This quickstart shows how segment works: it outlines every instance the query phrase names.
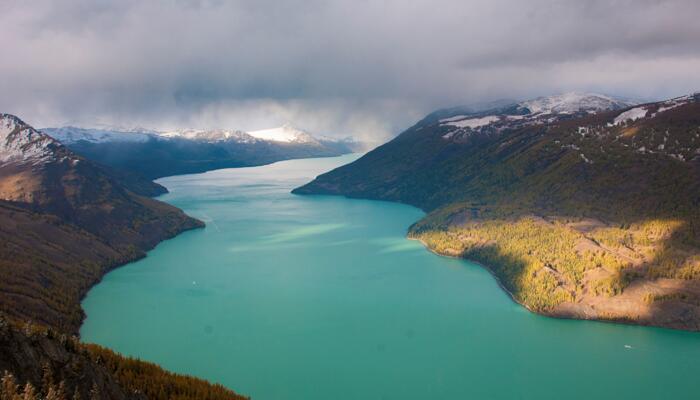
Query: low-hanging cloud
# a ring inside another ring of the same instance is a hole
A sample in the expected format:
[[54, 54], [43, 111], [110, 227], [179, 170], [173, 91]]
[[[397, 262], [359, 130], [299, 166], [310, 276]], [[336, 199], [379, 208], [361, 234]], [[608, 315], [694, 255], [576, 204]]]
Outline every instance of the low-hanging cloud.
[[399, 131], [433, 108], [501, 98], [521, 98], [573, 90], [599, 91], [631, 97], [652, 98], [671, 97], [700, 89], [700, 2], [695, 0], [519, 1], [491, 0], [469, 1], [174, 1], [36, 1], [0, 5], [0, 92], [0, 111], [15, 113], [37, 126], [94, 122], [162, 128], [185, 127], [226, 127], [253, 130], [289, 122], [311, 131], [331, 135], [354, 135], [381, 140]]

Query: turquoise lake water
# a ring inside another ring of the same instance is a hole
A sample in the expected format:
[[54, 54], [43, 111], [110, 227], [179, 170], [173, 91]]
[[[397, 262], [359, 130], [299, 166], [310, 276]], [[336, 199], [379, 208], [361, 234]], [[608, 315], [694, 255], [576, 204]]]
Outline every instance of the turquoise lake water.
[[254, 399], [404, 399], [696, 399], [700, 397], [700, 334], [669, 330], [582, 321], [556, 320], [534, 315], [511, 301], [485, 269], [473, 263], [434, 255], [417, 242], [404, 239], [408, 226], [424, 214], [407, 205], [324, 196], [295, 196], [289, 190], [330, 169], [351, 161], [357, 156], [333, 158], [288, 161], [262, 167], [220, 170], [159, 180], [172, 192], [160, 198], [207, 222], [206, 229], [188, 232], [159, 245], [144, 259], [111, 272], [89, 294], [83, 304], [88, 316], [81, 331], [83, 339], [159, 364], [168, 369], [219, 382]]

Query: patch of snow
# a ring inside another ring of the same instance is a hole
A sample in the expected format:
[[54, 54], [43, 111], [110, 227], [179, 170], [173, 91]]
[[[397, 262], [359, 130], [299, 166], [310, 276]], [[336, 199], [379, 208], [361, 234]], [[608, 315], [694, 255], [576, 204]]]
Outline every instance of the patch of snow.
[[458, 132], [459, 132], [458, 130], [454, 130], [450, 132], [449, 132], [441, 137], [444, 139], [450, 139]]
[[688, 95], [664, 101], [656, 112], [652, 114], [652, 118], [659, 114], [689, 103], [694, 100], [694, 95]]
[[644, 107], [635, 107], [618, 115], [614, 120], [614, 125], [619, 125], [627, 121], [634, 121], [638, 119], [643, 118], [647, 115], [648, 110]]
[[468, 118], [468, 116], [466, 115], [458, 115], [453, 117], [442, 119], [440, 119], [439, 122], [442, 123], [457, 121], [463, 119]]
[[652, 117], [654, 117], [658, 114], [668, 111], [684, 104], [680, 103], [676, 103], [672, 105], [664, 106], [660, 107], [656, 112], [652, 114]]
[[584, 161], [585, 162], [589, 164], [593, 164], [593, 161], [589, 159], [582, 153], [580, 153], [580, 156]]
[[681, 154], [668, 154], [672, 157], [680, 161], [685, 161], [685, 157]]
[[441, 125], [457, 127], [458, 128], [469, 128], [473, 129], [488, 125], [501, 119], [500, 117], [492, 115], [479, 118], [474, 118], [463, 120], [447, 122], [441, 123]]

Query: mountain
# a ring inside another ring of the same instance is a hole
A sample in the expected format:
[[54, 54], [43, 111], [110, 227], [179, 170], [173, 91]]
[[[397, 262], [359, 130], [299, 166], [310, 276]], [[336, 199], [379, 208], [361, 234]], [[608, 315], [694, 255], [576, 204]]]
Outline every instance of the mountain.
[[[484, 150], [486, 146], [503, 140], [511, 133], [526, 130], [536, 130], [557, 122], [561, 123], [587, 117], [628, 106], [620, 101], [608, 101], [609, 96], [586, 94], [566, 94], [520, 102], [502, 103], [495, 108], [469, 112], [469, 108], [459, 107], [434, 112], [385, 145], [379, 147], [353, 163], [323, 175], [310, 184], [295, 190], [296, 193], [315, 192], [341, 193], [347, 196], [370, 197], [399, 201], [411, 199], [410, 203], [427, 210], [431, 210], [450, 201], [445, 192], [460, 191], [461, 187], [451, 182], [438, 182], [442, 180], [454, 181], [459, 172], [446, 171], [439, 173], [433, 168], [475, 168], [463, 157]], [[584, 97], [592, 100], [590, 104], [581, 102]]]
[[363, 145], [353, 140], [336, 140], [325, 138], [317, 138], [308, 133], [287, 125], [278, 128], [249, 132], [225, 129], [213, 129], [209, 130], [191, 129], [158, 132], [140, 128], [134, 131], [124, 131], [70, 127], [41, 129], [46, 133], [81, 155], [123, 174], [130, 174], [134, 182], [139, 176], [148, 180], [171, 175], [202, 172], [213, 169], [261, 165], [288, 159], [333, 156], [359, 151]]
[[80, 302], [89, 289], [111, 269], [143, 256], [159, 242], [186, 230], [202, 227], [203, 223], [187, 216], [177, 208], [134, 193], [109, 170], [75, 154], [57, 141], [31, 127], [15, 116], [0, 113], [0, 276], [0, 398], [48, 399], [171, 399], [244, 399], [230, 390], [202, 380], [165, 371], [156, 365], [125, 357], [95, 345], [83, 345], [75, 336], [84, 317]]
[[627, 101], [600, 94], [589, 93], [570, 92], [563, 94], [538, 98], [521, 102], [517, 104], [518, 109], [524, 110], [529, 114], [568, 114], [584, 112], [594, 113], [607, 110], [615, 110], [625, 108], [634, 104]]
[[49, 128], [51, 129], [42, 130], [53, 138], [64, 144], [69, 144], [84, 141], [93, 143], [110, 142], [145, 142], [158, 135], [156, 131], [150, 131], [142, 129], [131, 131], [123, 131], [106, 128], [102, 129], [90, 128], [84, 128], [68, 126], [60, 128]]
[[299, 194], [332, 194], [402, 202], [422, 208], [430, 214], [410, 228], [409, 236], [421, 240], [437, 252], [480, 261], [490, 269], [516, 301], [536, 312], [557, 317], [609, 320], [695, 330], [700, 330], [700, 115], [700, 93], [660, 102], [636, 105], [607, 96], [591, 94], [568, 94], [540, 98], [470, 113], [460, 109], [430, 115], [389, 142], [352, 163], [317, 177], [314, 181], [293, 191]]
[[0, 238], [0, 268], [4, 278], [0, 284], [0, 309], [12, 317], [37, 322], [76, 333], [84, 315], [78, 304], [83, 295], [102, 275], [115, 266], [142, 256], [159, 242], [187, 229], [201, 227], [202, 223], [187, 216], [179, 209], [134, 193], [101, 167], [78, 155], [48, 136], [34, 129], [15, 116], [0, 113]]
[[[186, 129], [184, 130], [171, 131], [158, 133], [156, 137], [165, 138], [173, 138], [212, 143], [230, 141], [240, 143], [255, 143], [259, 140], [244, 131], [219, 129], [207, 130]], [[129, 135], [127, 131], [124, 135]]]

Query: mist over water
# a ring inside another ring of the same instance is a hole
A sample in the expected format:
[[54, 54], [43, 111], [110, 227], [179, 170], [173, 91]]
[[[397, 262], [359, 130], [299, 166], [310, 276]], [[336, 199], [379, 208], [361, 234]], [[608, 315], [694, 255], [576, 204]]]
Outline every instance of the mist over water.
[[406, 205], [322, 196], [295, 196], [290, 190], [335, 167], [354, 160], [356, 156], [288, 161], [262, 167], [220, 170], [159, 180], [172, 192], [160, 198], [207, 222], [207, 228], [185, 233], [156, 247], [146, 258], [111, 272], [90, 292], [82, 305], [89, 315], [81, 331], [82, 338], [158, 364], [166, 368], [219, 382], [254, 399], [619, 399], [694, 398], [700, 389], [700, 334], [686, 332], [583, 321], [556, 320], [531, 314], [510, 300], [487, 271], [474, 263], [436, 256], [404, 236], [409, 225], [423, 216], [421, 211]]

